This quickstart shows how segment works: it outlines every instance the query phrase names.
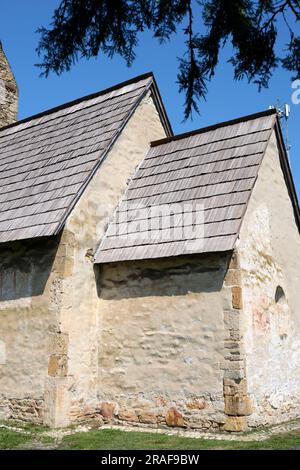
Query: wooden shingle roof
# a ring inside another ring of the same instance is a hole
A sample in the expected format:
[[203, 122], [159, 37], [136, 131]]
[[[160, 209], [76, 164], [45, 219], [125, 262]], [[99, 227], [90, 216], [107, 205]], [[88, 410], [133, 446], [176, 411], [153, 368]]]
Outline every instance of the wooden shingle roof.
[[[81, 99], [9, 126], [0, 129], [0, 243], [9, 241], [54, 235], [60, 231], [67, 217], [90, 180], [132, 114], [149, 89], [160, 99], [152, 74], [147, 74], [98, 93]], [[167, 116], [165, 122], [167, 135], [173, 135], [168, 128]]]
[[[100, 245], [95, 257], [95, 262], [99, 263], [167, 257], [195, 253], [226, 251], [234, 248], [249, 199], [257, 177], [259, 168], [277, 119], [275, 110], [271, 110], [266, 112], [221, 124], [153, 143], [148, 153], [130, 183], [127, 191]], [[168, 218], [160, 218], [158, 208], [163, 212], [168, 206], [175, 215]], [[186, 230], [190, 225], [193, 230]]]

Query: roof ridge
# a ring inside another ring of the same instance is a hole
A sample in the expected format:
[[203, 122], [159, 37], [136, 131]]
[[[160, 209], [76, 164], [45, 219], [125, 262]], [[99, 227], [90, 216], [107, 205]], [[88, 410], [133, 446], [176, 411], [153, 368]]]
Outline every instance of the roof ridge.
[[38, 118], [45, 116], [78, 104], [85, 101], [96, 98], [100, 96], [111, 92], [119, 89], [126, 86], [137, 82], [147, 78], [154, 78], [153, 72], [147, 72], [147, 73], [139, 75], [128, 80], [119, 83], [115, 85], [94, 93], [86, 95], [82, 97], [78, 98], [41, 112], [27, 117], [23, 119], [3, 127], [0, 127], [0, 132], [9, 129]]
[[151, 142], [149, 147], [154, 147], [168, 143], [186, 138], [211, 131], [220, 128], [225, 127], [252, 120], [271, 115], [276, 115], [277, 113], [276, 109], [272, 109], [266, 110], [261, 112], [248, 115], [237, 118], [231, 120], [225, 121], [191, 131], [179, 134], [169, 137]]

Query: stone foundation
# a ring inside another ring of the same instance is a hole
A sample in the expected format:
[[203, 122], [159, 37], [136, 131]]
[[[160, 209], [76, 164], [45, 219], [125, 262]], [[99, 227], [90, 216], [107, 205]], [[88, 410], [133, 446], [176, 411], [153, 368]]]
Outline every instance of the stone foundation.
[[253, 413], [248, 418], [248, 424], [249, 428], [256, 428], [260, 426], [267, 426], [276, 425], [285, 422], [291, 421], [300, 418], [300, 399], [296, 396], [282, 397], [280, 401], [275, 402], [272, 396], [266, 395], [266, 396], [259, 398], [252, 396], [253, 408]]
[[152, 400], [144, 399], [140, 397], [136, 397], [130, 400], [102, 401], [96, 406], [88, 406], [83, 403], [73, 403], [71, 410], [71, 423], [77, 423], [89, 421], [94, 421], [98, 424], [114, 422], [113, 423], [136, 425], [143, 425], [153, 427], [170, 427], [185, 428], [204, 431], [219, 431], [223, 429], [226, 421], [226, 416], [224, 413], [224, 404], [222, 396], [208, 397], [200, 397], [202, 398], [192, 397], [186, 401], [182, 400], [172, 401], [166, 397], [158, 397]]
[[9, 419], [18, 420], [28, 422], [34, 424], [43, 424], [44, 410], [44, 402], [43, 398], [39, 398], [35, 399], [31, 398], [12, 398], [8, 399], [0, 396], [0, 419], [5, 420]]

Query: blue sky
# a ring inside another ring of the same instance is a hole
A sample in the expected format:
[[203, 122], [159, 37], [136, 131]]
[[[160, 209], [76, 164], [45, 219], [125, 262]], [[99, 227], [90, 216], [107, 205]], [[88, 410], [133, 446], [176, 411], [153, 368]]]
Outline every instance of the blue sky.
[[[171, 42], [161, 46], [148, 32], [141, 35], [136, 60], [131, 68], [127, 67], [123, 59], [116, 56], [112, 60], [100, 55], [97, 59], [88, 61], [83, 59], [69, 72], [58, 77], [53, 74], [46, 79], [39, 77], [39, 69], [34, 65], [39, 61], [35, 51], [38, 41], [38, 36], [35, 32], [38, 27], [48, 25], [54, 10], [59, 4], [60, 0], [1, 0], [0, 21], [0, 37], [17, 79], [20, 91], [19, 118], [23, 118], [87, 94], [95, 92], [140, 74], [150, 71], [154, 72], [175, 133], [183, 132], [263, 110], [279, 101], [291, 104], [292, 112], [289, 122], [289, 133], [291, 148], [291, 165], [297, 189], [300, 195], [300, 170], [299, 166], [300, 142], [299, 124], [300, 118], [300, 105], [294, 105], [291, 100], [292, 92], [290, 74], [279, 69], [275, 72], [268, 89], [259, 93], [255, 85], [249, 85], [246, 81], [234, 82], [232, 68], [226, 61], [230, 52], [229, 47], [223, 51], [216, 76], [210, 84], [206, 101], [200, 102], [201, 115], [194, 115], [193, 121], [183, 122], [183, 112], [184, 96], [178, 92], [176, 78], [178, 62], [176, 58], [184, 53], [183, 35], [181, 30], [173, 37]], [[286, 27], [280, 23], [282, 41], [277, 45], [280, 50], [288, 38]]]

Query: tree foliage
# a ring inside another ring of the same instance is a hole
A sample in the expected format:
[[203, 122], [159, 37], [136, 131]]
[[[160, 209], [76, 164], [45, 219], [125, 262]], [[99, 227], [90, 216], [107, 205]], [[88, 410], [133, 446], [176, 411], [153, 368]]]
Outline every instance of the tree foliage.
[[[80, 57], [90, 58], [102, 53], [110, 57], [117, 53], [124, 58], [129, 66], [133, 63], [140, 33], [147, 29], [152, 31], [154, 37], [161, 41], [171, 40], [173, 35], [178, 29], [183, 27], [186, 40], [186, 53], [179, 61], [178, 81], [180, 90], [186, 94], [185, 118], [191, 116], [193, 110], [198, 111], [198, 99], [205, 98], [208, 83], [215, 73], [221, 50], [228, 41], [232, 44], [233, 56], [228, 59], [233, 67], [235, 80], [247, 79], [257, 84], [259, 88], [267, 87], [275, 68], [280, 65], [296, 76], [300, 76], [300, 37], [296, 33], [300, 18], [300, 0], [66, 0], [62, 0], [55, 12], [49, 29], [43, 27], [39, 29], [40, 39], [37, 53], [43, 58], [39, 66], [46, 77], [51, 71], [59, 74], [70, 69]], [[290, 39], [283, 57], [278, 56], [275, 46], [278, 34], [278, 18], [283, 20], [288, 30]], [[205, 34], [198, 32], [204, 30]]]

